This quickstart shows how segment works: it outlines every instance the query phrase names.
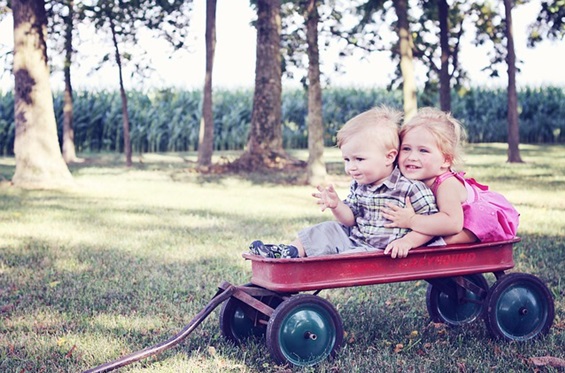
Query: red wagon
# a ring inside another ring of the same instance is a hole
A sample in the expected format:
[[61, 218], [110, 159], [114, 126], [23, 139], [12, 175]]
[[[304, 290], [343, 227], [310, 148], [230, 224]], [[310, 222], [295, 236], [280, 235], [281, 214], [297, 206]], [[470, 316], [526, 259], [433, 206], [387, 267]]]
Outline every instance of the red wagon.
[[[251, 262], [252, 276], [250, 283], [242, 286], [235, 286], [225, 282], [219, 286], [219, 291], [207, 306], [178, 334], [165, 342], [92, 369], [87, 372], [104, 372], [126, 365], [174, 346], [188, 336], [196, 326], [218, 306], [223, 303], [220, 313], [220, 327], [223, 337], [240, 344], [249, 336], [263, 336], [275, 362], [304, 366], [313, 365], [335, 354], [340, 348], [343, 337], [343, 325], [339, 313], [331, 303], [317, 295], [323, 289], [368, 285], [425, 279], [429, 283], [426, 296], [427, 310], [432, 320], [454, 326], [466, 324], [482, 317], [492, 337], [513, 341], [525, 341], [547, 334], [554, 320], [554, 302], [550, 291], [540, 279], [532, 274], [505, 272], [514, 267], [513, 245], [521, 240], [516, 238], [508, 241], [418, 248], [411, 250], [407, 258], [393, 259], [381, 252], [346, 254], [294, 259], [270, 259], [250, 254], [242, 255]], [[497, 279], [490, 288], [484, 273], [493, 273]]]

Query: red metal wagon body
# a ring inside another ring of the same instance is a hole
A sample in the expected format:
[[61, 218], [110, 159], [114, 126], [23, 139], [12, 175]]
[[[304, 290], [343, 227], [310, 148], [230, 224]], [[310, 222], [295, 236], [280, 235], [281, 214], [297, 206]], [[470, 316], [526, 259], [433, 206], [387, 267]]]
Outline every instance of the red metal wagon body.
[[[179, 333], [166, 341], [89, 370], [86, 373], [107, 372], [163, 351], [177, 344], [185, 338], [221, 303], [220, 328], [224, 338], [240, 344], [249, 336], [264, 337], [274, 360], [282, 364], [290, 363], [299, 366], [313, 365], [337, 353], [343, 341], [343, 324], [337, 309], [327, 300], [318, 296], [319, 290], [416, 280], [425, 280], [429, 283], [426, 295], [426, 304], [431, 321], [445, 323], [451, 326], [462, 326], [482, 316], [490, 333], [495, 338], [512, 341], [526, 341], [548, 333], [554, 318], [554, 301], [551, 293], [543, 281], [533, 275], [515, 272], [506, 275], [505, 271], [514, 267], [513, 246], [520, 238], [498, 242], [413, 248], [405, 259], [393, 259], [381, 252], [361, 253], [290, 259], [269, 259], [246, 253], [242, 256], [251, 262], [252, 276], [250, 285], [236, 286], [224, 281], [211, 302]], [[490, 286], [483, 274], [491, 272], [496, 276], [495, 282]], [[304, 291], [314, 291], [314, 294], [296, 294]]]
[[513, 244], [520, 241], [519, 237], [512, 240], [498, 242], [413, 248], [405, 259], [392, 259], [380, 250], [376, 252], [332, 255], [294, 259], [272, 259], [250, 254], [243, 254], [244, 258], [251, 261], [252, 271], [251, 283], [270, 290], [281, 292], [295, 292], [406, 281], [438, 278], [477, 273], [499, 272], [514, 268], [513, 253]]

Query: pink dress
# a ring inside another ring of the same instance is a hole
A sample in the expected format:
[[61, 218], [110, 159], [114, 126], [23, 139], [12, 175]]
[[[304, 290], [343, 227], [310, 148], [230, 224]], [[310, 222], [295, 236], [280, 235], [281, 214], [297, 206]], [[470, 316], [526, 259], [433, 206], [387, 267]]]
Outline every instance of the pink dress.
[[445, 180], [450, 177], [456, 177], [466, 187], [467, 193], [467, 200], [462, 203], [464, 218], [463, 227], [476, 235], [481, 242], [488, 242], [505, 240], [515, 238], [519, 222], [519, 214], [507, 199], [499, 193], [488, 190], [488, 186], [477, 183], [473, 178], [466, 179], [463, 172], [457, 172], [449, 171], [437, 177], [431, 188], [435, 196], [438, 187]]

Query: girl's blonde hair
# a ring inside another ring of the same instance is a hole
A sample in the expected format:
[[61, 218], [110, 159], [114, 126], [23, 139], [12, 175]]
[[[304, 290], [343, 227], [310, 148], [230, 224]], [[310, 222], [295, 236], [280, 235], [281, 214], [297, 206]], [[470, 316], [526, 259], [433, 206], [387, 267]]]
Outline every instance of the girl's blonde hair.
[[425, 107], [418, 110], [417, 114], [407, 122], [402, 125], [400, 129], [400, 140], [412, 129], [422, 127], [426, 129], [433, 135], [437, 142], [438, 147], [448, 162], [450, 162], [452, 167], [463, 165], [463, 143], [466, 138], [466, 133], [462, 124], [448, 113], [442, 111], [436, 108], [430, 107]]
[[367, 137], [367, 141], [377, 140], [388, 150], [394, 149], [398, 151], [399, 145], [399, 126], [403, 116], [401, 112], [392, 108], [384, 106], [380, 106], [364, 112], [350, 119], [337, 133], [337, 144], [338, 149], [352, 137], [361, 134]]

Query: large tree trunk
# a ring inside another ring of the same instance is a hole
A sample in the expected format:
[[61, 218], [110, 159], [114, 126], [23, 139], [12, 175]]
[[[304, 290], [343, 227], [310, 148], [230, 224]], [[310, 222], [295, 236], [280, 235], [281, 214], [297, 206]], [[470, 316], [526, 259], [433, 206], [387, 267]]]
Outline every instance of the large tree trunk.
[[307, 7], [305, 15], [306, 19], [306, 28], [309, 65], [308, 72], [308, 79], [309, 83], [308, 90], [308, 145], [309, 153], [307, 169], [308, 184], [317, 185], [324, 182], [327, 176], [326, 167], [323, 157], [324, 149], [324, 133], [322, 113], [322, 92], [320, 80], [319, 52], [318, 45], [318, 27], [319, 17], [316, 0], [308, 0]]
[[132, 151], [130, 133], [130, 126], [128, 110], [127, 97], [124, 86], [121, 59], [114, 22], [111, 16], [109, 18], [111, 31], [115, 52], [116, 63], [118, 67], [119, 77], [120, 94], [122, 105], [123, 138], [124, 144], [124, 152], [126, 160], [126, 167], [132, 167]]
[[397, 31], [399, 39], [399, 52], [401, 57], [400, 66], [403, 79], [403, 103], [405, 120], [409, 119], [416, 114], [417, 108], [417, 92], [413, 59], [413, 41], [409, 30], [408, 13], [408, 4], [407, 0], [395, 0], [393, 1], [398, 20], [398, 24]]
[[447, 4], [447, 0], [438, 0], [438, 14], [440, 29], [441, 66], [439, 75], [440, 81], [440, 109], [447, 112], [451, 111], [451, 98], [450, 93], [451, 89], [449, 69], [450, 50], [449, 41], [449, 21], [448, 17], [449, 11], [449, 5]]
[[214, 142], [214, 125], [213, 110], [212, 87], [212, 76], [215, 50], [216, 34], [216, 6], [217, 0], [207, 0], [206, 13], [206, 31], [205, 35], [206, 43], [206, 67], [204, 89], [203, 97], [202, 118], [200, 126], [198, 154], [198, 162], [199, 166], [210, 166], [212, 158]]
[[508, 123], [508, 162], [522, 162], [519, 150], [519, 133], [518, 110], [516, 83], [516, 57], [514, 47], [512, 19], [512, 10], [513, 4], [512, 0], [504, 0], [506, 24], [507, 49], [508, 53], [507, 57], [508, 71], [508, 89], [507, 93], [508, 97], [508, 113], [507, 117]]
[[79, 161], [76, 154], [74, 139], [73, 118], [73, 93], [71, 81], [71, 69], [73, 50], [72, 44], [73, 36], [74, 2], [73, 0], [68, 1], [68, 13], [65, 19], [65, 51], [64, 74], [65, 85], [64, 94], [63, 119], [63, 141], [62, 152], [65, 162], [68, 163]]
[[283, 148], [282, 137], [281, 111], [282, 101], [280, 38], [281, 30], [280, 7], [280, 0], [257, 0], [257, 7], [258, 16], [256, 21], [257, 35], [255, 81], [251, 125], [246, 151], [232, 165], [235, 169], [257, 170], [265, 168], [284, 168], [288, 162], [288, 156]]
[[12, 180], [14, 185], [26, 188], [53, 188], [67, 186], [73, 183], [72, 177], [62, 157], [57, 136], [57, 130], [53, 104], [53, 99], [50, 87], [47, 51], [45, 37], [47, 22], [44, 0], [30, 0], [26, 1], [14, 0], [12, 4], [14, 23], [14, 48], [13, 71], [15, 78], [15, 121], [16, 129], [14, 147], [16, 163], [15, 173]]

